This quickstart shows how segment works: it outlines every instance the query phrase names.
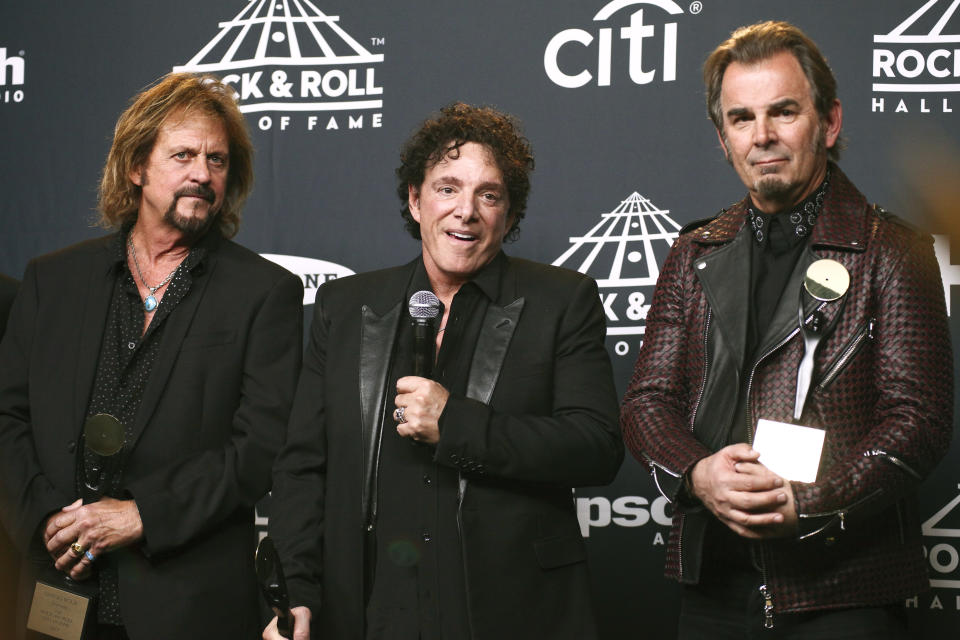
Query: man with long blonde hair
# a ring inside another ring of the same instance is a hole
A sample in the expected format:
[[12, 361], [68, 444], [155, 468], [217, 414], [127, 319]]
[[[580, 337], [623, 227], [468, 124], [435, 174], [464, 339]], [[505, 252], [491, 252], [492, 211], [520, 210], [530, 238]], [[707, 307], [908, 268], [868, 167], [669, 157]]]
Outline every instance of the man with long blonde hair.
[[[301, 359], [302, 287], [297, 277], [229, 240], [238, 230], [241, 207], [252, 186], [252, 144], [231, 90], [214, 77], [172, 73], [138, 95], [118, 121], [100, 186], [101, 223], [113, 233], [36, 259], [29, 263], [0, 353], [0, 515], [41, 580], [70, 591], [65, 575], [98, 596], [88, 615], [86, 638], [251, 637], [259, 625], [253, 566], [253, 507], [269, 487], [271, 462], [281, 443]], [[117, 447], [111, 454], [96, 440], [110, 433]], [[32, 596], [32, 588], [21, 592], [21, 601]]]

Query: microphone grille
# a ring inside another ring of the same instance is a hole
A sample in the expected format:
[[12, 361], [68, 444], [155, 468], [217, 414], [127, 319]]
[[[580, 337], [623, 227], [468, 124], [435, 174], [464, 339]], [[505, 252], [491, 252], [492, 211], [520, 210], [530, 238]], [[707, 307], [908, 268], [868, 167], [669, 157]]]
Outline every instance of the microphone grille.
[[409, 314], [412, 318], [419, 319], [431, 319], [436, 318], [440, 310], [440, 302], [436, 295], [430, 291], [422, 290], [413, 294], [410, 299], [408, 305]]

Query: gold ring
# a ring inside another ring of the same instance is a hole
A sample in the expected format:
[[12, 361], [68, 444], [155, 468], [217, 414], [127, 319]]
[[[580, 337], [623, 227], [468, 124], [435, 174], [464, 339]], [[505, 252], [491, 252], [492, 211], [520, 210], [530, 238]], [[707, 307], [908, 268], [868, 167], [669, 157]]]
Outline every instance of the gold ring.
[[78, 556], [82, 556], [86, 550], [78, 541], [76, 541], [70, 545], [70, 549]]

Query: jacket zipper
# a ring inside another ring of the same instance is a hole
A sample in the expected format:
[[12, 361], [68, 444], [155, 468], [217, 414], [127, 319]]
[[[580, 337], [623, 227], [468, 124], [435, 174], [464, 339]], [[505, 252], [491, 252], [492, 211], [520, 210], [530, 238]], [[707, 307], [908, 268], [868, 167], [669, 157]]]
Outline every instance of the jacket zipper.
[[[780, 342], [760, 356], [754, 363], [749, 376], [746, 391], [746, 411], [748, 442], [752, 447], [753, 442], [752, 413], [750, 400], [755, 372], [761, 362], [771, 354], [779, 349], [799, 333], [801, 327], [797, 326], [784, 338]], [[774, 625], [774, 596], [769, 587], [769, 578], [765, 558], [764, 547], [762, 543], [758, 543], [760, 554], [759, 559], [762, 583], [759, 589], [764, 601], [763, 613], [765, 629], [772, 629]]]
[[[693, 432], [696, 419], [704, 393], [709, 367], [708, 337], [712, 316], [712, 309], [708, 309], [702, 337], [703, 344], [704, 362], [703, 373], [697, 399], [692, 414], [689, 427], [692, 434]], [[678, 576], [682, 581], [684, 573], [683, 546], [683, 534], [684, 518], [681, 512], [677, 551], [678, 549]], [[656, 475], [654, 471], [654, 480], [659, 490], [659, 483], [656, 483]], [[680, 474], [670, 473], [676, 477], [680, 477]]]
[[873, 330], [875, 323], [875, 318], [870, 318], [861, 328], [850, 343], [843, 351], [840, 356], [830, 368], [816, 387], [817, 391], [821, 391], [825, 388], [836, 378], [846, 365], [860, 349], [866, 339], [873, 339]]
[[702, 343], [703, 343], [704, 361], [703, 373], [697, 400], [695, 404], [690, 423], [690, 431], [693, 432], [696, 419], [705, 390], [705, 386], [707, 378], [709, 367], [708, 338], [712, 315], [712, 311], [709, 307], [704, 327]]

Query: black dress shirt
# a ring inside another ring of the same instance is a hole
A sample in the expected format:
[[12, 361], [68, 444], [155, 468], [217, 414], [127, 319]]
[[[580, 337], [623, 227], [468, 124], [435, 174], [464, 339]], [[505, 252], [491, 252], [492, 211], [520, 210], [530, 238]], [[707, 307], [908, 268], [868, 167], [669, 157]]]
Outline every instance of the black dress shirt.
[[[456, 469], [435, 463], [435, 447], [417, 443], [397, 435], [392, 415], [394, 406], [389, 400], [385, 405], [380, 461], [375, 569], [371, 594], [367, 607], [367, 640], [452, 640], [469, 637], [465, 576], [458, 521], [459, 477]], [[464, 395], [474, 352], [488, 303], [497, 298], [503, 258], [501, 253], [454, 295], [432, 377], [452, 394]], [[405, 314], [402, 321], [388, 379], [394, 384], [388, 393], [394, 393], [398, 378], [412, 373], [413, 329]], [[405, 298], [420, 290], [430, 290], [429, 281], [421, 261]], [[439, 435], [443, 437], [444, 419], [441, 415]]]

